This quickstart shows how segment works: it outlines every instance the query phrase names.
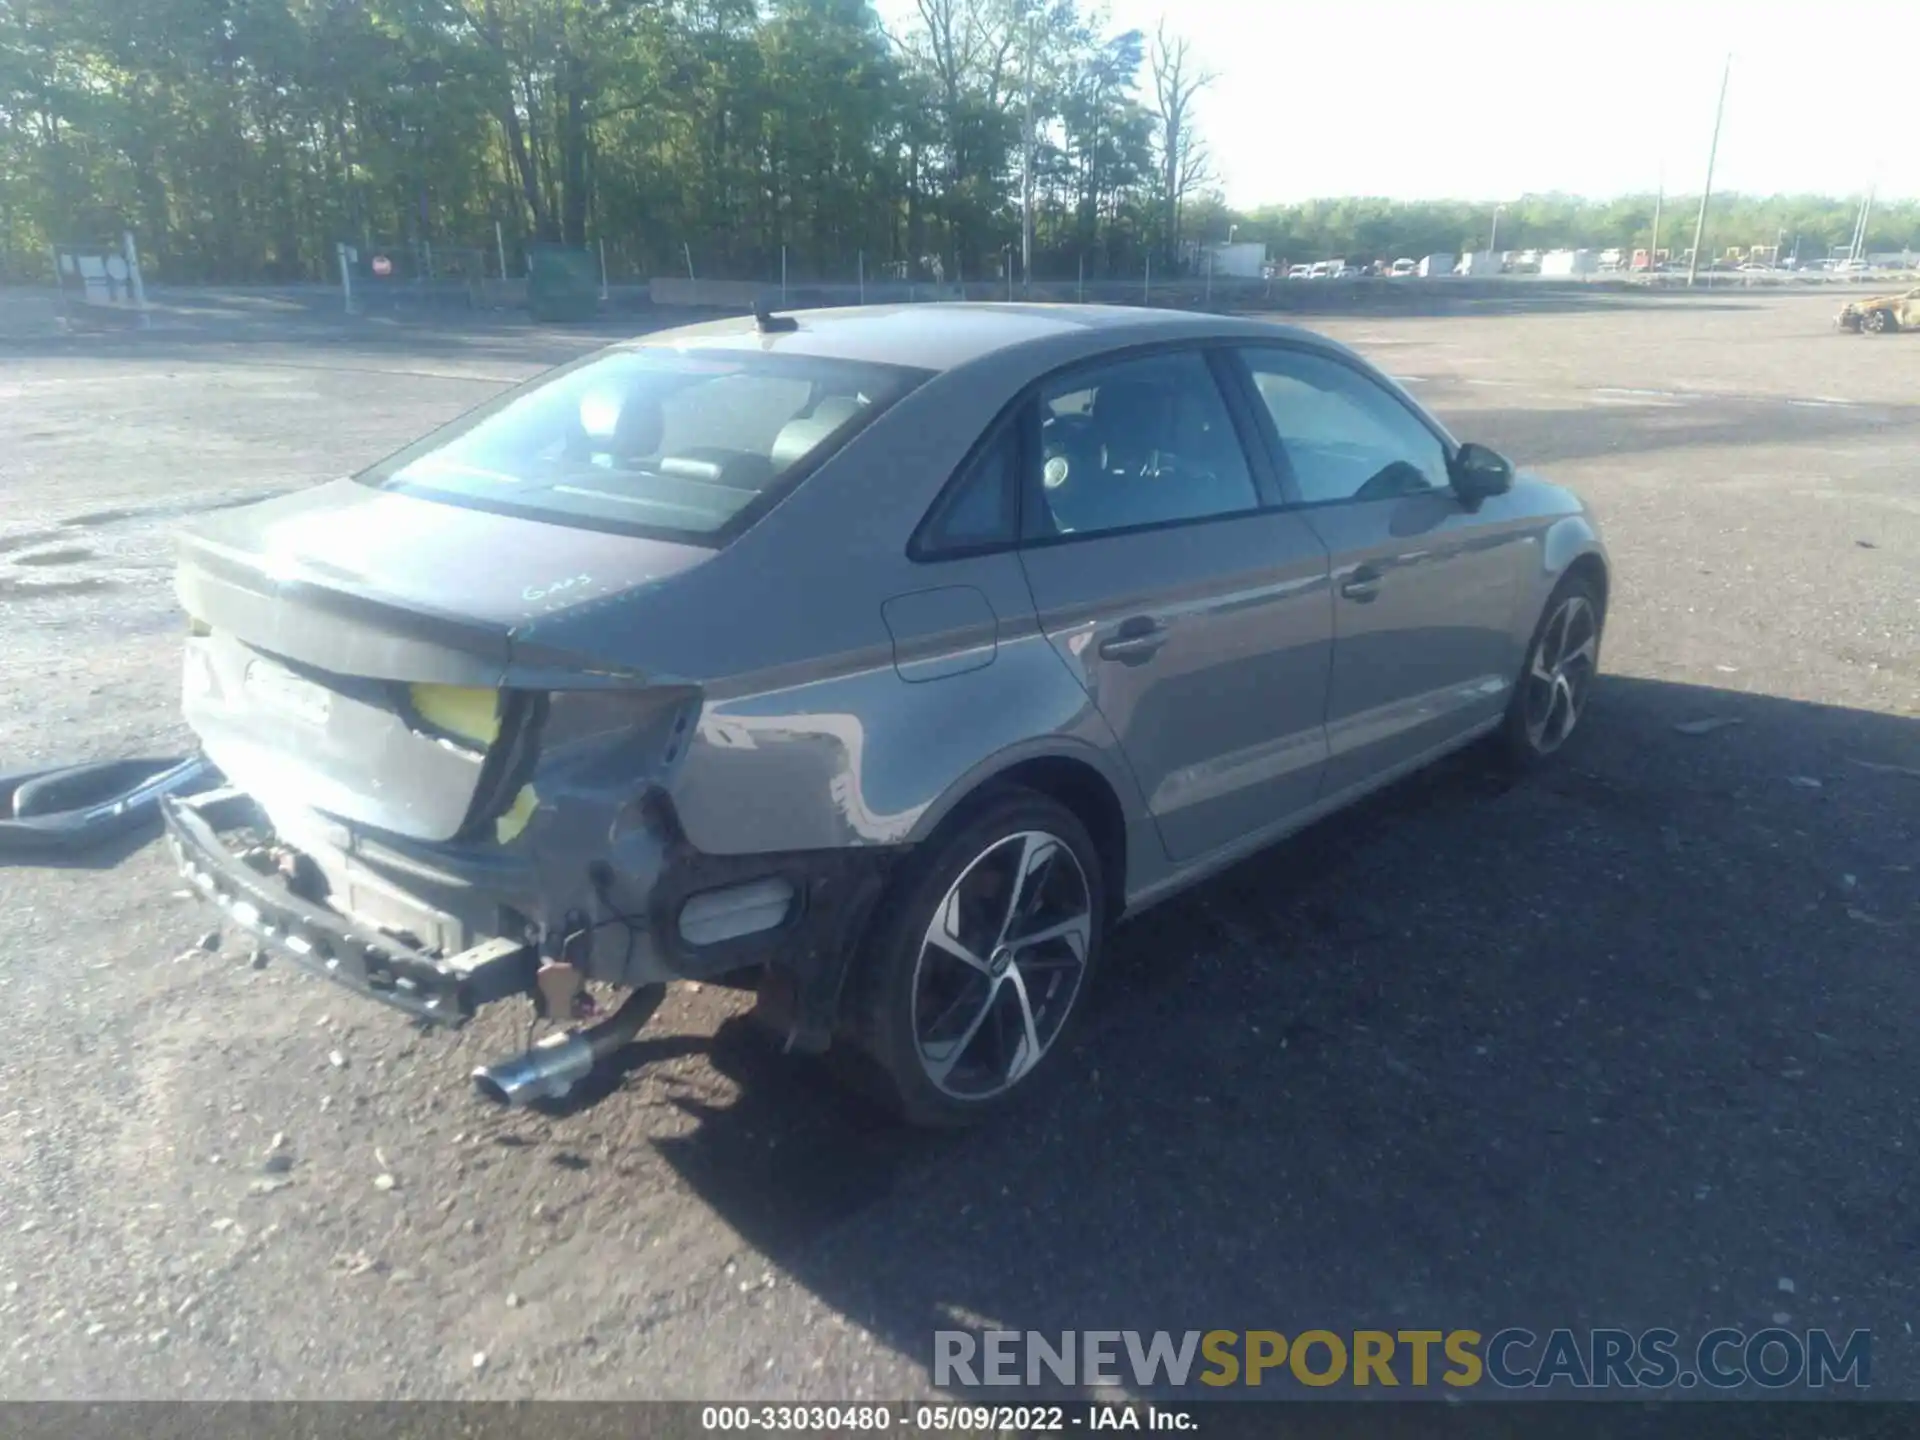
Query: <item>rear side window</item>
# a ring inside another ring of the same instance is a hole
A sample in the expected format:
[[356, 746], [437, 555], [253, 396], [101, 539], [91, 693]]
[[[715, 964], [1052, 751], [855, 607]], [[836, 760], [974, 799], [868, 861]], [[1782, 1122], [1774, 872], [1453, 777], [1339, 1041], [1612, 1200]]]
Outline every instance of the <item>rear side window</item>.
[[936, 504], [916, 536], [911, 551], [916, 558], [931, 558], [1012, 543], [1019, 538], [1019, 431], [1013, 423], [1002, 424], [977, 451]]
[[716, 543], [746, 524], [798, 478], [839, 448], [875, 415], [923, 379], [921, 371], [795, 356], [671, 350], [661, 346], [609, 353], [534, 382], [399, 453], [359, 477], [364, 483], [445, 502], [562, 523]]

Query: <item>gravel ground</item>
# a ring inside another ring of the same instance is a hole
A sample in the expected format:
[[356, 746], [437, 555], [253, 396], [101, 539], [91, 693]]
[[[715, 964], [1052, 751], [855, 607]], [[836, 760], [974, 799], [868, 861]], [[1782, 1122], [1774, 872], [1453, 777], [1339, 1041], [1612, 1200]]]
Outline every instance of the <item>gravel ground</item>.
[[[1844, 338], [1829, 329], [1830, 298], [1772, 297], [1536, 313], [1325, 321], [1423, 394], [1452, 425], [1580, 488], [1599, 509], [1619, 566], [1603, 681], [1580, 742], [1554, 770], [1514, 787], [1461, 759], [1313, 830], [1119, 931], [1069, 1082], [996, 1127], [961, 1137], [901, 1133], [748, 1029], [735, 991], [675, 992], [618, 1075], [557, 1117], [479, 1109], [464, 1074], [522, 1038], [509, 1016], [441, 1036], [285, 968], [251, 969], [240, 942], [194, 950], [210, 925], [151, 844], [70, 868], [0, 868], [0, 1395], [11, 1397], [896, 1397], [926, 1392], [933, 1329], [958, 1323], [1027, 1329], [1592, 1326], [1873, 1328], [1875, 1390], [1919, 1397], [1914, 1254], [1920, 1247], [1920, 973], [1920, 337]], [[522, 326], [326, 322], [258, 300], [177, 312], [150, 333], [0, 344], [0, 758], [10, 765], [181, 748], [167, 526], [193, 509], [341, 474], [590, 341]]]

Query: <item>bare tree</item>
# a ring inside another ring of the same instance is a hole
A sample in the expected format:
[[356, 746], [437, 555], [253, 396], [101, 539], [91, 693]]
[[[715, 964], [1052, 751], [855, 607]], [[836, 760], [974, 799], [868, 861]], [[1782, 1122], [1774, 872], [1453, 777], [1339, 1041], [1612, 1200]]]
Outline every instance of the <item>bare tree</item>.
[[1216, 77], [1197, 62], [1186, 39], [1168, 36], [1163, 22], [1157, 31], [1149, 59], [1154, 85], [1159, 149], [1163, 254], [1170, 267], [1176, 259], [1180, 235], [1181, 207], [1186, 197], [1212, 177], [1207, 150], [1197, 135], [1193, 112], [1194, 100]]
[[1001, 113], [1018, 73], [1012, 62], [1024, 23], [1025, 0], [916, 0], [917, 27], [887, 32], [896, 49], [928, 74], [936, 103], [937, 123], [945, 180], [945, 218], [956, 259], [968, 248], [967, 221], [973, 217], [965, 197], [993, 165], [981, 124], [983, 117]]

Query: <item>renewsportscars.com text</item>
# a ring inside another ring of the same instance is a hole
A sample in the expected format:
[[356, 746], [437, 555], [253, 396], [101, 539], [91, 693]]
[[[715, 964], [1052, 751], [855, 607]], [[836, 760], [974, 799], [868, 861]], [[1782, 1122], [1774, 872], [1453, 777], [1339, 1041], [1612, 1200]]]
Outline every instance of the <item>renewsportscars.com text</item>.
[[1532, 1391], [1573, 1390], [1711, 1389], [1866, 1388], [1871, 1384], [1871, 1331], [1855, 1330], [1840, 1338], [1825, 1330], [1715, 1328], [1688, 1342], [1672, 1329], [1554, 1329], [1541, 1333], [1515, 1326], [1487, 1334], [1474, 1330], [1165, 1331], [936, 1331], [932, 1382], [942, 1388], [1061, 1385], [1153, 1388], [1281, 1386], [1492, 1387]]

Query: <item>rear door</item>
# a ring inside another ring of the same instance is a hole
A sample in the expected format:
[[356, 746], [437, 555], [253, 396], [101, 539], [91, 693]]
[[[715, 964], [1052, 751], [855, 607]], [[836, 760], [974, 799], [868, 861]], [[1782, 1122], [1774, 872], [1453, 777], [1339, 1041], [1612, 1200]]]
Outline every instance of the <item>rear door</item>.
[[1240, 349], [1286, 485], [1302, 516], [1331, 552], [1335, 644], [1326, 718], [1329, 750], [1326, 796], [1416, 763], [1501, 712], [1519, 664], [1512, 623], [1530, 531], [1499, 499], [1469, 510], [1451, 489], [1446, 442], [1412, 407], [1362, 369], [1320, 352], [1274, 345]]
[[1042, 627], [1116, 733], [1174, 862], [1196, 858], [1274, 824], [1313, 803], [1327, 749], [1323, 724], [1332, 630], [1327, 550], [1301, 516], [1275, 508], [1280, 497], [1244, 401], [1220, 385], [1217, 355], [1177, 348], [1076, 368], [1043, 382], [1029, 411], [1022, 558]]

